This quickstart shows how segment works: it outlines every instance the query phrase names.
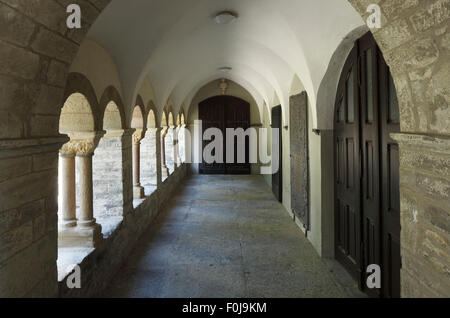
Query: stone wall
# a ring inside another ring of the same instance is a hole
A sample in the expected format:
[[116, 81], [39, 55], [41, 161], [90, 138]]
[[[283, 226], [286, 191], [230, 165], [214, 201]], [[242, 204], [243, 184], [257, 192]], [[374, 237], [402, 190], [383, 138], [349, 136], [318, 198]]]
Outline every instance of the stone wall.
[[0, 222], [0, 297], [47, 296], [56, 296], [58, 292], [57, 285], [56, 255], [57, 251], [57, 188], [58, 150], [67, 139], [59, 137], [58, 128], [60, 111], [69, 67], [78, 51], [79, 45], [92, 24], [110, 0], [76, 1], [81, 5], [83, 12], [83, 29], [67, 30], [65, 23], [67, 1], [45, 0], [30, 1], [0, 0], [0, 87], [1, 96], [0, 111]]
[[183, 182], [188, 173], [188, 169], [187, 165], [182, 165], [154, 192], [129, 214], [124, 219], [112, 233], [104, 241], [103, 247], [97, 249], [87, 256], [80, 265], [81, 271], [81, 289], [68, 289], [66, 278], [59, 283], [59, 297], [92, 297], [97, 295], [108, 286], [111, 279], [118, 271], [138, 240], [145, 232], [158, 215], [163, 212], [168, 198], [174, 195], [174, 193]]

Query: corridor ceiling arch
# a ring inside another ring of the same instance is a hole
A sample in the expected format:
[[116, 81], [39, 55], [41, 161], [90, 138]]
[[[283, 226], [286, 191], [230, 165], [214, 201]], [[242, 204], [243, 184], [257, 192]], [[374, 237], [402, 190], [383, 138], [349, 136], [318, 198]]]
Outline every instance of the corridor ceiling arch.
[[[158, 111], [165, 107], [163, 103], [169, 96], [179, 96], [175, 110], [184, 102], [183, 98], [208, 76], [196, 78], [196, 74], [210, 74], [223, 67], [232, 67], [235, 73], [249, 82], [265, 98], [276, 92], [282, 105], [287, 106], [291, 81], [295, 73], [301, 80], [315, 109], [316, 94], [332, 54], [345, 35], [365, 22], [346, 0], [249, 0], [245, 1], [231, 0], [225, 2], [218, 0], [135, 0], [132, 7], [127, 1], [112, 0], [90, 29], [88, 36], [98, 42], [110, 52], [116, 63], [124, 85], [124, 101], [131, 107], [126, 113], [131, 116], [131, 108], [141, 84], [146, 78], [151, 82], [158, 100]], [[228, 10], [235, 12], [239, 17], [231, 23], [218, 25], [214, 20], [215, 14]], [[260, 76], [251, 75], [251, 69], [257, 70]], [[317, 116], [314, 108], [313, 121], [316, 126]]]

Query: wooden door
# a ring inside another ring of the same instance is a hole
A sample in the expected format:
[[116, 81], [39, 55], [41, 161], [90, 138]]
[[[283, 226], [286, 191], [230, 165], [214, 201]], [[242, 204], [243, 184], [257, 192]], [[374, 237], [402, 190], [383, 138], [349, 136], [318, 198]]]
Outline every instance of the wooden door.
[[[400, 235], [399, 194], [399, 169], [398, 146], [390, 137], [390, 133], [400, 131], [398, 105], [395, 89], [389, 69], [370, 32], [357, 41], [345, 65], [338, 88], [335, 119], [335, 157], [336, 167], [335, 186], [336, 200], [335, 205], [336, 257], [359, 282], [360, 288], [372, 296], [393, 297], [400, 297]], [[380, 290], [367, 288], [365, 284], [367, 276], [366, 269], [371, 264], [381, 265], [382, 286]], [[352, 80], [352, 71], [355, 75], [355, 84], [349, 84]], [[353, 96], [353, 102], [349, 101], [349, 96]], [[349, 87], [353, 87], [355, 91], [351, 92]]]
[[[238, 98], [230, 96], [215, 96], [204, 101], [199, 104], [199, 118], [202, 122], [202, 136], [208, 128], [217, 128], [221, 130], [223, 137], [223, 158], [222, 162], [216, 162], [209, 164], [202, 162], [199, 167], [200, 174], [248, 174], [252, 171], [249, 161], [249, 139], [246, 140], [245, 149], [246, 159], [245, 163], [226, 163], [226, 157], [227, 153], [226, 144], [226, 128], [242, 128], [245, 130], [250, 127], [250, 104], [247, 102]], [[237, 141], [234, 147], [235, 160], [237, 158]], [[202, 149], [212, 141], [203, 141], [203, 145]]]
[[279, 167], [277, 171], [272, 175], [272, 190], [275, 196], [279, 202], [282, 202], [282, 189], [283, 185], [282, 176], [282, 121], [282, 110], [281, 106], [277, 106], [272, 109], [272, 128], [278, 129], [279, 142], [276, 144], [274, 138], [272, 138], [272, 154], [274, 149], [278, 149], [279, 153]]

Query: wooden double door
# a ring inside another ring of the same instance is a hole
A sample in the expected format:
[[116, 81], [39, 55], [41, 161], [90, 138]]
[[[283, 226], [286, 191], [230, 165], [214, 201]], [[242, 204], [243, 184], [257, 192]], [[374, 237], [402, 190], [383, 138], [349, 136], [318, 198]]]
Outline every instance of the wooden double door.
[[[234, 157], [233, 162], [226, 163], [227, 153], [232, 150], [227, 148], [227, 139], [226, 128], [234, 129], [241, 128], [245, 131], [250, 127], [250, 104], [244, 100], [231, 96], [222, 95], [209, 98], [199, 104], [199, 118], [202, 122], [202, 135], [210, 128], [217, 128], [222, 132], [223, 140], [223, 159], [218, 162], [208, 163], [203, 160], [199, 167], [200, 174], [251, 174], [251, 167], [249, 157], [249, 137], [245, 137], [245, 163], [240, 163], [238, 159], [238, 139], [236, 136], [234, 142], [228, 144], [233, 145]], [[212, 141], [204, 140], [202, 150]]]
[[[394, 84], [388, 67], [372, 35], [368, 33], [356, 42], [345, 64], [338, 87], [335, 109], [334, 139], [335, 153], [335, 249], [336, 257], [359, 283], [360, 288], [372, 296], [383, 297], [400, 297], [400, 211], [399, 188], [399, 149], [395, 141], [390, 138], [390, 133], [399, 132], [399, 108]], [[379, 265], [381, 270], [381, 289], [368, 289], [366, 282], [368, 276], [367, 267], [372, 264]]]

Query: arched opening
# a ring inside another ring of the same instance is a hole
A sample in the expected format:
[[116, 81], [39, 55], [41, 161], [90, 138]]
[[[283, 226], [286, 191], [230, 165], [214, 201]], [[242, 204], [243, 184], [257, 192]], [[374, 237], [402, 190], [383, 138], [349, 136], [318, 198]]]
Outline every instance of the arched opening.
[[70, 141], [62, 146], [59, 157], [58, 182], [58, 204], [59, 208], [58, 215], [58, 272], [63, 275], [70, 271], [74, 261], [79, 257], [84, 257], [85, 253], [73, 248], [90, 248], [98, 246], [102, 239], [101, 228], [94, 219], [93, 206], [92, 161], [92, 155], [98, 141], [97, 135], [95, 131], [95, 120], [91, 104], [82, 93], [73, 93], [66, 99], [60, 115], [59, 128], [61, 134], [66, 134], [70, 137]]
[[[358, 282], [363, 290], [376, 296], [393, 297], [400, 297], [400, 228], [399, 151], [397, 143], [389, 135], [400, 131], [399, 107], [395, 87], [388, 67], [371, 33], [368, 33], [356, 42], [345, 63], [338, 87], [335, 106], [334, 125], [335, 206], [335, 252], [336, 258]], [[381, 289], [367, 289], [365, 282], [367, 278], [366, 269], [374, 263], [383, 269]]]
[[141, 142], [141, 182], [143, 187], [145, 191], [145, 195], [148, 196], [157, 189], [157, 130], [158, 130], [157, 126], [156, 117], [154, 109], [150, 109], [147, 118], [147, 130], [144, 138]]
[[113, 101], [109, 101], [106, 105], [103, 118], [103, 128], [105, 132], [99, 143], [94, 155], [93, 162], [94, 200], [94, 214], [99, 223], [105, 226], [112, 226], [111, 222], [118, 222], [124, 214], [124, 207], [126, 200], [124, 193], [126, 176], [124, 170], [125, 164], [129, 164], [131, 160], [131, 149], [131, 145], [124, 142], [125, 132], [122, 127], [122, 120], [120, 111], [118, 105]]

